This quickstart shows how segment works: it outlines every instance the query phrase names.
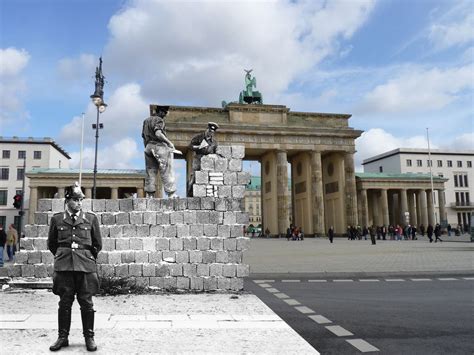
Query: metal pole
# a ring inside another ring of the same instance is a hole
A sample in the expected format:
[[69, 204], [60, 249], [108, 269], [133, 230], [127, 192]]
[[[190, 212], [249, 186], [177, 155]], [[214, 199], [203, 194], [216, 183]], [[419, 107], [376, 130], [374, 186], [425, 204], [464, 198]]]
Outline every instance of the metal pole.
[[84, 113], [82, 113], [82, 119], [81, 138], [80, 154], [80, 158], [79, 177], [79, 186], [82, 186], [81, 182], [82, 180], [82, 159], [83, 149], [84, 131]]
[[97, 107], [97, 117], [96, 128], [96, 132], [95, 139], [96, 137], [95, 144], [95, 159], [94, 163], [93, 180], [93, 185], [92, 198], [96, 200], [96, 185], [97, 165], [98, 146], [99, 130], [99, 107]]
[[435, 212], [434, 197], [435, 199], [433, 184], [432, 166], [431, 155], [430, 147], [429, 132], [429, 128], [426, 128], [427, 133], [428, 151], [429, 157], [428, 162], [430, 174], [431, 188], [432, 199], [431, 197], [432, 205], [432, 209], [434, 216], [435, 224], [437, 224], [437, 216]]
[[23, 169], [22, 191], [22, 196], [20, 209], [19, 214], [19, 220], [18, 241], [18, 250], [20, 250], [21, 244], [22, 229], [24, 210], [24, 206], [25, 190], [25, 186], [26, 166], [26, 156], [25, 154]]

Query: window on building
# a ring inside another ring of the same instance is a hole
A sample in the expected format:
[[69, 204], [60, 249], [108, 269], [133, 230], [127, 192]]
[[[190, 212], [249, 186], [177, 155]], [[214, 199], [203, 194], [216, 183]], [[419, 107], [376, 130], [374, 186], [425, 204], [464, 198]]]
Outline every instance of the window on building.
[[379, 166], [379, 172], [382, 173], [383, 173], [383, 167], [381, 166]]
[[422, 160], [417, 160], [417, 165], [418, 167], [422, 167]]
[[6, 216], [0, 216], [0, 224], [4, 226], [5, 229], [6, 226]]
[[447, 160], [447, 165], [448, 167], [452, 167], [452, 161], [451, 160]]
[[462, 166], [462, 161], [457, 161], [457, 167], [461, 168]]
[[10, 150], [3, 150], [2, 153], [2, 158], [5, 159], [9, 159], [10, 157]]
[[8, 180], [9, 178], [9, 168], [0, 168], [0, 180]]
[[427, 166], [430, 167], [432, 166], [432, 160], [427, 160]]
[[24, 174], [24, 168], [17, 168], [17, 180], [23, 180]]
[[412, 160], [411, 159], [407, 159], [406, 161], [406, 165], [407, 167], [411, 167], [412, 165]]
[[22, 150], [21, 150], [19, 151], [18, 152], [18, 159], [25, 159], [26, 157], [26, 151]]
[[469, 187], [468, 184], [468, 176], [466, 173], [464, 176], [464, 187]]
[[442, 167], [443, 166], [442, 161], [443, 160], [438, 160], [437, 162], [437, 166], [440, 167]]
[[463, 180], [463, 176], [461, 175], [458, 176], [459, 187], [464, 187]]
[[2, 206], [6, 206], [7, 204], [8, 191], [6, 190], [0, 190], [0, 205]]
[[457, 187], [458, 187], [458, 176], [456, 175], [454, 175], [454, 186]]
[[41, 159], [42, 153], [41, 151], [34, 151], [34, 159]]
[[472, 161], [467, 161], [466, 164], [467, 162], [467, 167], [470, 168], [472, 168]]
[[466, 200], [466, 204], [469, 205], [470, 203], [470, 197], [469, 192], [466, 192], [465, 195], [466, 195], [465, 200]]
[[459, 192], [456, 192], [455, 195], [456, 204], [459, 204], [460, 200]]

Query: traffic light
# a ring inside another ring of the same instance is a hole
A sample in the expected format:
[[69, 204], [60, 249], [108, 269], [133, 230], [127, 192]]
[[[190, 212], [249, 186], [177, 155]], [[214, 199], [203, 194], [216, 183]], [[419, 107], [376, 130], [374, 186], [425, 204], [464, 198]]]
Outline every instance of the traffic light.
[[14, 197], [14, 201], [13, 206], [18, 209], [22, 208], [21, 207], [22, 199], [22, 195], [18, 194], [17, 193]]

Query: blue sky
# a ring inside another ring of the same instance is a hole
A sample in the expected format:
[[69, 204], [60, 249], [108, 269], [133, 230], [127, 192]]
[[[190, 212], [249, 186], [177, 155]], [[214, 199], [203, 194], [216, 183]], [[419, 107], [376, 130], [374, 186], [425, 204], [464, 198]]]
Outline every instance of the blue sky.
[[243, 68], [253, 68], [259, 90], [268, 104], [282, 104], [296, 111], [351, 113], [350, 126], [366, 131], [356, 142], [356, 163], [359, 167], [363, 159], [397, 147], [426, 147], [426, 127], [430, 128], [431, 147], [451, 149], [473, 149], [474, 5], [472, 1], [399, 0], [287, 1], [218, 1], [86, 0], [0, 0], [0, 136], [50, 136], [73, 155], [71, 166], [78, 165], [81, 113], [86, 112], [85, 167], [93, 165], [94, 133], [89, 127], [95, 119], [95, 111], [88, 97], [93, 91], [94, 71], [99, 56], [103, 56], [106, 80], [105, 99], [109, 106], [101, 118], [105, 126], [100, 139], [99, 166], [106, 168], [143, 168], [140, 128], [150, 103], [219, 107], [222, 100], [235, 101], [243, 85]]

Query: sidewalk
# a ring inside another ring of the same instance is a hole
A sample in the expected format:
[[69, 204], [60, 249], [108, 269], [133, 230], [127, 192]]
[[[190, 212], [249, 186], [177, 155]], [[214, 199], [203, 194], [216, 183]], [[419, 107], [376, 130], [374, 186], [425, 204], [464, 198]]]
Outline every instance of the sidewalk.
[[[254, 295], [245, 294], [157, 294], [155, 295], [134, 295], [95, 297], [96, 321], [96, 334], [95, 339], [98, 346], [97, 354], [286, 354], [290, 353], [307, 354], [319, 354], [278, 316]], [[1, 292], [0, 317], [0, 333], [2, 353], [9, 354], [50, 354], [49, 345], [55, 341], [57, 336], [57, 307], [58, 297], [46, 290], [13, 290]], [[87, 354], [83, 340], [79, 308], [76, 301], [73, 307], [72, 324], [69, 338], [70, 346], [60, 350], [60, 354]]]

